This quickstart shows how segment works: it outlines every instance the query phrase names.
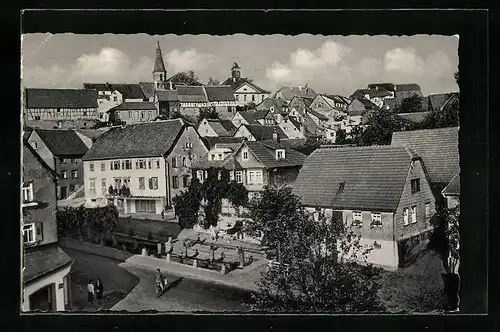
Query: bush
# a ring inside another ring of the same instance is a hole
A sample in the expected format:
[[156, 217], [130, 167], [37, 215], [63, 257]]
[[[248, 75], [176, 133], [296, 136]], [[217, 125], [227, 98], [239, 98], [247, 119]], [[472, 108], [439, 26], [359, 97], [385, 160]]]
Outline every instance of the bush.
[[153, 236], [151, 231], [150, 230], [147, 234], [147, 239], [149, 240], [153, 240]]
[[127, 233], [130, 238], [133, 238], [135, 235], [135, 233], [133, 229], [131, 227], [128, 231], [128, 233]]

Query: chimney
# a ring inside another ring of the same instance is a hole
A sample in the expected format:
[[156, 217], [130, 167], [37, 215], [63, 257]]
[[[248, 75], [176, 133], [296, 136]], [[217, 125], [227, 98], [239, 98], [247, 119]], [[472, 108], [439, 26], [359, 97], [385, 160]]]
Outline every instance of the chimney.
[[273, 141], [276, 143], [280, 143], [280, 142], [279, 133], [278, 135], [276, 127], [274, 127], [273, 134]]
[[376, 89], [377, 90], [379, 90], [379, 86], [377, 84]]

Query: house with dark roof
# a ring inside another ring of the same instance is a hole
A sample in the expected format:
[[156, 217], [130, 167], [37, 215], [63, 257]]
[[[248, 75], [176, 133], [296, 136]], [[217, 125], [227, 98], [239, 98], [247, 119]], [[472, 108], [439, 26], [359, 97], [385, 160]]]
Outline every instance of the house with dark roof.
[[255, 118], [255, 112], [253, 111], [237, 111], [231, 120], [231, 121], [237, 128], [241, 126], [241, 125], [260, 124]]
[[57, 205], [56, 186], [58, 176], [44, 161], [27, 141], [23, 141], [22, 152], [22, 205], [23, 215], [21, 220], [23, 249], [21, 283], [22, 281], [22, 311], [64, 311], [70, 309], [71, 299], [70, 271], [73, 261], [57, 244], [58, 240], [56, 216]]
[[27, 139], [28, 143], [54, 172], [59, 175], [59, 180], [57, 186], [57, 195], [58, 199], [65, 199], [83, 185], [83, 169], [82, 158], [87, 152], [92, 144], [92, 140], [84, 135], [80, 135], [74, 130], [40, 129], [34, 129]]
[[288, 105], [289, 113], [289, 115], [295, 117], [300, 121], [304, 121], [304, 118], [306, 110], [309, 109], [310, 105], [311, 105], [314, 98], [310, 97], [298, 97], [296, 96], [292, 98]]
[[241, 77], [241, 69], [237, 63], [234, 63], [231, 69], [231, 77], [225, 80], [222, 85], [230, 86], [232, 92], [235, 100], [238, 106], [243, 106], [251, 103], [258, 104], [264, 100], [269, 96], [270, 92], [260, 87], [253, 83], [250, 79]]
[[266, 99], [257, 105], [256, 105], [255, 109], [258, 111], [269, 111], [274, 114], [288, 114], [289, 111], [288, 104], [286, 101], [280, 99], [270, 98], [266, 98]]
[[361, 244], [373, 246], [373, 250], [368, 255], [369, 262], [390, 268], [396, 268], [405, 261], [407, 252], [415, 242], [420, 242], [432, 228], [430, 220], [435, 213], [435, 201], [424, 162], [420, 156], [409, 148], [386, 146], [352, 147], [341, 147], [323, 146], [312, 153], [306, 160], [293, 187], [293, 192], [302, 198], [302, 204], [315, 214], [316, 209], [320, 209], [327, 215], [332, 216], [334, 212], [340, 213], [345, 224], [361, 237]]
[[144, 101], [142, 102], [125, 102], [108, 110], [110, 120], [112, 119], [117, 121], [124, 122], [128, 125], [137, 123], [153, 121], [159, 114], [159, 113], [154, 102]]
[[270, 95], [269, 97], [275, 99], [280, 99], [285, 101], [288, 103], [295, 97], [315, 98], [317, 94], [315, 91], [306, 84], [305, 86], [287, 87], [282, 87], [278, 90]]
[[200, 123], [198, 127], [198, 133], [203, 137], [209, 136], [214, 137], [232, 137], [235, 133], [237, 129], [234, 125], [230, 120], [210, 119], [203, 119]]
[[278, 125], [286, 136], [290, 139], [300, 139], [305, 138], [304, 129], [302, 123], [295, 117], [286, 114], [278, 117], [276, 121], [277, 125]]
[[428, 109], [426, 109], [430, 112], [438, 112], [458, 101], [459, 97], [459, 93], [453, 92], [454, 93], [438, 94], [432, 94], [428, 96], [428, 103], [427, 101]]
[[43, 128], [47, 129], [60, 128], [85, 128], [94, 126], [98, 119], [98, 96], [96, 90], [76, 89], [44, 89], [26, 88], [24, 91], [24, 111], [23, 113], [25, 125], [35, 128]]
[[422, 123], [430, 114], [432, 112], [415, 112], [411, 113], [400, 113], [396, 115], [401, 119], [409, 126], [416, 124]]
[[458, 172], [452, 179], [448, 185], [442, 190], [442, 194], [443, 196], [446, 200], [446, 206], [448, 209], [452, 209], [460, 205], [460, 175]]
[[448, 128], [430, 129], [394, 132], [392, 136], [391, 146], [400, 147], [409, 147], [423, 158], [436, 199], [439, 205], [443, 204], [441, 192], [445, 186], [449, 184], [453, 178], [460, 170], [459, 162], [458, 137], [459, 127], [452, 127]]
[[272, 140], [277, 134], [280, 139], [287, 139], [288, 137], [279, 126], [275, 125], [273, 126], [257, 124], [241, 124], [234, 135], [234, 137], [242, 137], [249, 141], [255, 141]]
[[160, 215], [163, 210], [168, 209], [172, 206], [172, 198], [188, 187], [191, 179], [191, 164], [195, 162], [208, 151], [203, 141], [194, 127], [180, 119], [175, 119], [142, 123], [112, 128], [98, 138], [84, 157], [84, 179], [85, 197], [88, 204], [100, 206], [110, 204], [116, 205], [120, 213], [125, 215], [140, 213]]
[[180, 113], [181, 104], [176, 90], [157, 90], [154, 94], [153, 100], [155, 104], [155, 107], [159, 110], [159, 114], [168, 118], [170, 118], [173, 113]]
[[305, 155], [286, 146], [280, 142], [280, 140], [275, 138], [274, 140], [255, 142], [245, 141], [241, 143], [223, 144], [217, 144], [197, 163], [193, 164], [193, 172], [202, 182], [207, 178], [206, 170], [212, 167], [225, 169], [230, 171], [230, 179], [243, 184], [249, 192], [250, 199], [254, 194], [263, 190], [264, 186], [269, 185], [293, 184], [306, 157]]
[[220, 144], [225, 144], [240, 143], [244, 141], [245, 139], [241, 137], [229, 137], [221, 136], [223, 137], [208, 136], [204, 136], [206, 137], [202, 137], [202, 139], [205, 144], [205, 145], [209, 150], [215, 147], [215, 145]]
[[423, 95], [421, 91], [421, 89], [419, 85], [414, 83], [409, 83], [407, 84], [396, 84], [394, 88], [395, 96], [397, 98], [406, 98], [415, 95], [422, 97]]

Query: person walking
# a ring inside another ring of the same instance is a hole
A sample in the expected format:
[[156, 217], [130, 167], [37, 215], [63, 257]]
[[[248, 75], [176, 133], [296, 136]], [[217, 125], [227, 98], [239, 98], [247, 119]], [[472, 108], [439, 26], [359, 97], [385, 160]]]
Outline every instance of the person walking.
[[94, 302], [95, 290], [94, 284], [93, 286], [92, 280], [89, 280], [87, 287], [88, 297], [88, 302], [91, 304], [95, 303]]
[[99, 279], [101, 278], [97, 278], [95, 288], [96, 298], [99, 304], [101, 304], [103, 295], [103, 285], [101, 280]]
[[159, 288], [160, 292], [157, 292], [157, 296], [158, 296], [163, 292], [165, 284], [165, 279], [161, 272], [159, 268], [158, 268], [155, 273], [155, 282], [158, 290]]

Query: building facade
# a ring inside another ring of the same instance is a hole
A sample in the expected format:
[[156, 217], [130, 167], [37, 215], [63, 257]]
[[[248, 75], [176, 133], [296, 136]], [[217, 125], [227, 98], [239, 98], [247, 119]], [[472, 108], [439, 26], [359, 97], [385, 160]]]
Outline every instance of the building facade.
[[241, 78], [241, 69], [236, 62], [234, 63], [231, 69], [231, 77], [225, 80], [222, 85], [230, 86], [234, 96], [237, 106], [242, 106], [250, 104], [250, 103], [259, 104], [269, 96], [270, 92], [263, 89], [256, 85], [250, 80], [247, 78]]
[[124, 122], [128, 125], [133, 124], [152, 121], [156, 119], [159, 113], [157, 108], [153, 102], [145, 101], [147, 102], [125, 102], [113, 108], [108, 111], [109, 119], [114, 119], [118, 121]]
[[57, 246], [58, 239], [57, 232], [56, 211], [57, 207], [56, 188], [57, 174], [51, 169], [28, 143], [24, 140], [22, 155], [22, 165], [23, 169], [22, 176], [22, 205], [23, 213], [22, 222], [23, 254], [22, 290], [21, 303], [22, 311], [63, 311], [69, 309], [71, 296], [70, 277], [70, 271], [73, 260]]

